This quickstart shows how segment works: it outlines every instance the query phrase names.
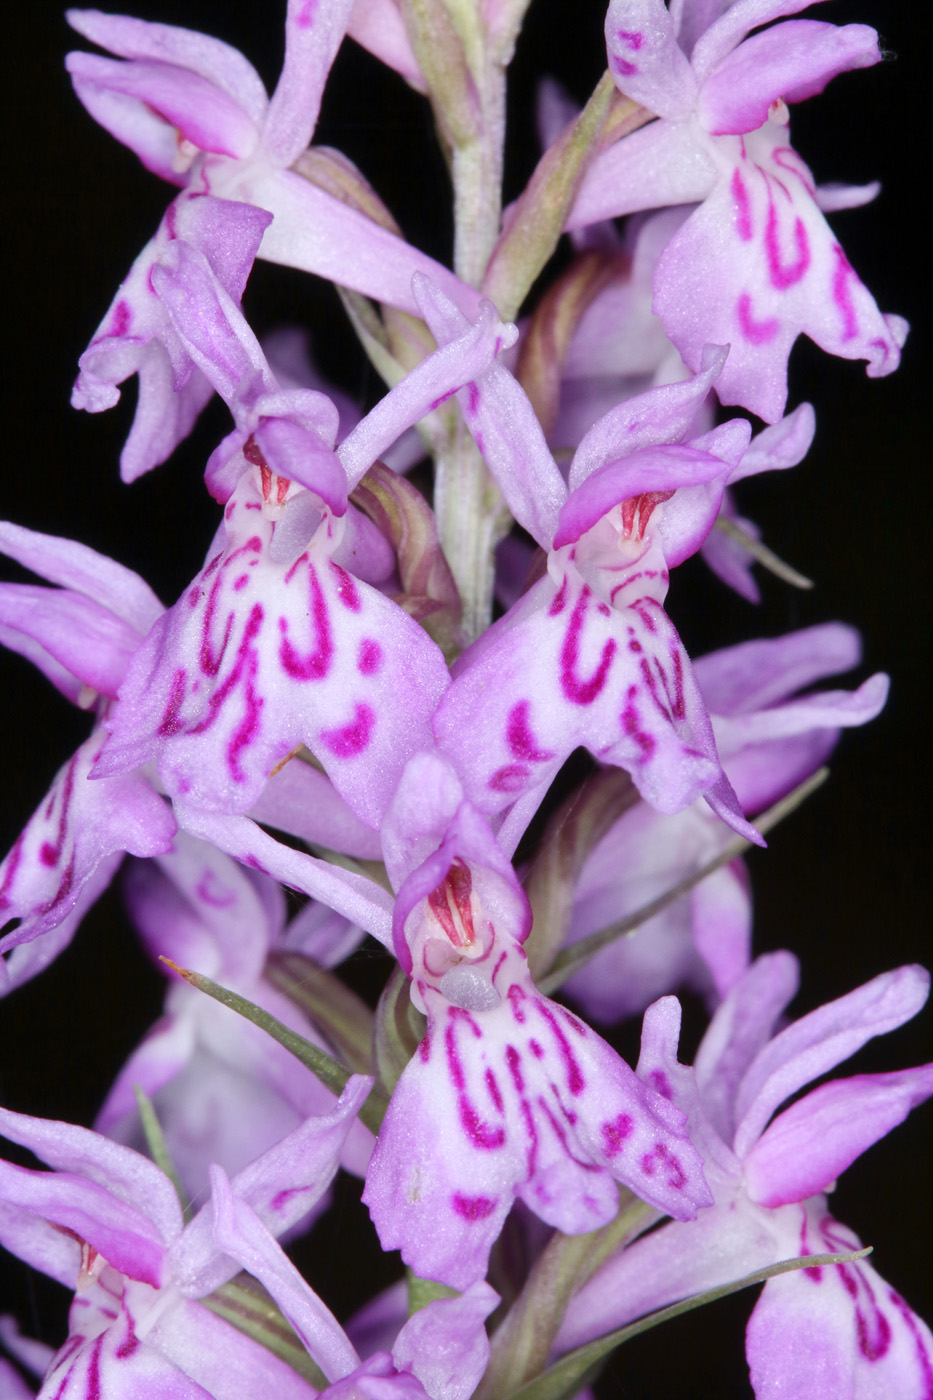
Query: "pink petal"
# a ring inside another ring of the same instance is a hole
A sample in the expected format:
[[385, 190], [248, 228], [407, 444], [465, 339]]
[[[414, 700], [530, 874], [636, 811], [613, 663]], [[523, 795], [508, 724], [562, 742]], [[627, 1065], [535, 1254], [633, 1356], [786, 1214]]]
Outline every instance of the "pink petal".
[[76, 82], [121, 95], [145, 106], [199, 150], [219, 153], [240, 158], [249, 156], [256, 146], [258, 135], [255, 124], [235, 99], [195, 72], [169, 64], [150, 60], [118, 61], [82, 52], [71, 52], [66, 59], [66, 66]]
[[716, 1011], [695, 1056], [695, 1071], [705, 1113], [723, 1141], [729, 1143], [734, 1136], [736, 1123], [736, 1097], [748, 1069], [762, 1049], [768, 1045], [777, 1019], [796, 993], [799, 983], [799, 964], [792, 954], [782, 951], [758, 957]]
[[179, 27], [153, 23], [126, 16], [107, 14], [94, 10], [72, 10], [65, 13], [68, 24], [85, 38], [124, 59], [145, 59], [172, 64], [188, 69], [215, 84], [239, 103], [258, 126], [269, 102], [264, 87], [255, 69], [238, 50], [217, 38]]
[[933, 1094], [933, 1065], [891, 1073], [859, 1076], [822, 1085], [776, 1117], [744, 1159], [745, 1185], [751, 1200], [773, 1207], [802, 1199], [828, 1189], [854, 1160], [906, 1118], [909, 1112]]
[[860, 24], [841, 26], [808, 20], [786, 22], [746, 40], [713, 72], [702, 87], [698, 110], [702, 122], [712, 134], [743, 133], [754, 131], [766, 121], [771, 103], [777, 100], [798, 101], [821, 92], [828, 82], [841, 72], [873, 65], [881, 60], [876, 31]]
[[6, 522], [0, 522], [0, 551], [52, 583], [77, 591], [121, 618], [143, 636], [163, 612], [163, 605], [145, 582], [133, 571], [77, 541], [43, 534]]
[[411, 86], [421, 93], [426, 91], [425, 81], [411, 48], [400, 12], [393, 0], [355, 0], [347, 32], [359, 44], [402, 75]]
[[753, 1147], [775, 1109], [799, 1088], [849, 1057], [872, 1037], [889, 1032], [913, 1017], [927, 1001], [930, 978], [925, 969], [912, 964], [878, 977], [793, 1023], [760, 1051], [746, 1073], [736, 1098], [737, 1129], [733, 1148], [741, 1158]]

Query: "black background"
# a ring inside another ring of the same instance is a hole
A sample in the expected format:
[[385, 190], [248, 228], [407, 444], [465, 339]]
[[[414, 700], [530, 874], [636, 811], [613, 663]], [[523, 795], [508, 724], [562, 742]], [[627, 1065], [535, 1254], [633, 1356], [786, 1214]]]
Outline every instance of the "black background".
[[[929, 84], [913, 6], [865, 2], [816, 9], [817, 18], [879, 24], [889, 60], [868, 73], [845, 75], [793, 114], [794, 143], [820, 180], [884, 181], [877, 203], [832, 220], [854, 265], [884, 310], [906, 314], [914, 326], [898, 375], [869, 382], [860, 366], [830, 359], [801, 340], [791, 360], [791, 406], [808, 397], [817, 405], [818, 439], [803, 466], [747, 484], [739, 505], [763, 526], [769, 543], [819, 584], [806, 596], [764, 576], [762, 607], [752, 610], [691, 562], [676, 574], [668, 606], [691, 652], [837, 617], [860, 627], [865, 638], [866, 668], [893, 674], [889, 706], [872, 727], [844, 736], [829, 784], [751, 860], [756, 898], [756, 948], [793, 948], [804, 964], [798, 1014], [903, 961], [927, 959], [930, 897], [929, 823], [929, 345], [924, 298], [929, 239], [919, 211], [925, 189], [921, 156]], [[171, 462], [128, 489], [119, 482], [116, 459], [132, 418], [133, 386], [113, 412], [91, 418], [67, 406], [76, 363], [136, 254], [154, 230], [172, 192], [92, 122], [72, 94], [61, 60], [74, 43], [60, 5], [37, 0], [6, 15], [4, 373], [2, 515], [30, 527], [76, 537], [136, 568], [170, 604], [196, 571], [217, 519], [200, 481], [204, 460], [228, 424], [216, 400]], [[55, 966], [0, 1007], [0, 1102], [17, 1110], [89, 1123], [119, 1065], [160, 1010], [162, 983], [135, 946], [115, 888], [93, 909], [74, 944]], [[449, 198], [425, 103], [351, 43], [338, 57], [316, 139], [346, 151], [371, 178], [413, 242], [449, 262]], [[833, 1211], [876, 1247], [875, 1266], [920, 1311], [930, 1317], [930, 1109], [922, 1110], [848, 1170], [834, 1198]], [[631, 1343], [614, 1361], [604, 1393], [629, 1397], [749, 1396], [741, 1335], [751, 1302], [745, 1295]], [[533, 84], [539, 73], [555, 73], [583, 101], [604, 65], [601, 0], [533, 0], [511, 76], [508, 198], [517, 194], [534, 163]], [[6, 851], [62, 763], [87, 733], [87, 722], [20, 658], [2, 655], [4, 807], [0, 848]], [[285, 322], [311, 324], [319, 363], [332, 379], [369, 404], [380, 389], [355, 347], [332, 289], [309, 278], [257, 263], [244, 303], [257, 332]], [[231, 7], [220, 0], [151, 0], [143, 17], [204, 29], [242, 48], [272, 89], [283, 39], [277, 4]], [[337, 1211], [303, 1251], [311, 1277], [340, 1313], [369, 1295], [377, 1266], [358, 1262], [353, 1188], [346, 1186]], [[5, 1256], [0, 1263], [4, 1308], [16, 1308], [25, 1331], [59, 1342], [64, 1297]], [[843, 1073], [893, 1069], [931, 1058], [928, 1011], [913, 1024], [865, 1048]], [[362, 983], [383, 974], [376, 956], [363, 953], [355, 971]], [[701, 1024], [688, 1014], [689, 1054]]]

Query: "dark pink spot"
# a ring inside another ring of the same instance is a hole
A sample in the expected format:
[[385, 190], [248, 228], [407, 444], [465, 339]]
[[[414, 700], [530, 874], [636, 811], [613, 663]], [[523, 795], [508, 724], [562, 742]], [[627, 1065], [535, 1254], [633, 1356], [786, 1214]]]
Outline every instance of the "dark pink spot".
[[270, 1203], [272, 1210], [278, 1212], [284, 1210], [294, 1198], [303, 1194], [310, 1188], [306, 1187], [295, 1187], [281, 1190], [274, 1195]]
[[554, 752], [539, 747], [530, 726], [529, 717], [530, 704], [528, 700], [521, 700], [514, 705], [509, 713], [507, 724], [506, 737], [508, 745], [515, 758], [529, 762], [545, 762], [555, 757]]
[[571, 1094], [576, 1096], [583, 1092], [585, 1085], [584, 1078], [565, 1034], [548, 1004], [542, 999], [538, 1004], [538, 1010], [551, 1027], [564, 1065], [567, 1077], [567, 1086]]
[[614, 53], [611, 57], [611, 62], [613, 67], [620, 77], [627, 77], [636, 75], [639, 71], [636, 65]]
[[589, 678], [578, 677], [574, 672], [579, 660], [580, 638], [590, 590], [585, 586], [576, 604], [565, 633], [560, 655], [561, 687], [566, 698], [572, 703], [583, 706], [592, 704], [604, 688], [616, 649], [615, 639], [610, 638], [605, 641], [598, 666]]
[[779, 290], [785, 290], [802, 279], [810, 265], [810, 254], [808, 238], [805, 226], [800, 218], [796, 217], [794, 223], [794, 237], [797, 257], [791, 262], [782, 262], [778, 238], [778, 220], [775, 206], [772, 200], [769, 204], [769, 210], [765, 233], [765, 246], [772, 285]]
[[751, 207], [747, 189], [738, 168], [734, 169], [730, 188], [736, 205], [736, 230], [743, 241], [749, 241], [752, 237]]
[[332, 560], [329, 560], [329, 566], [337, 580], [336, 592], [340, 601], [349, 611], [360, 612], [361, 602], [355, 581], [350, 575]]
[[640, 751], [640, 757], [639, 762], [647, 762], [654, 755], [657, 746], [655, 738], [646, 730], [640, 729], [640, 719], [636, 699], [638, 695], [638, 688], [633, 684], [628, 690], [626, 707], [619, 718], [624, 733], [635, 741]]
[[531, 771], [527, 766], [519, 764], [510, 764], [502, 767], [495, 771], [487, 783], [490, 790], [510, 793], [521, 791]]
[[666, 1172], [666, 1184], [675, 1190], [681, 1190], [686, 1182], [686, 1176], [678, 1159], [663, 1143], [657, 1143], [650, 1152], [644, 1155], [641, 1160], [641, 1167], [646, 1176], [653, 1177], [659, 1172]]
[[455, 389], [451, 389], [434, 400], [432, 401], [430, 406], [432, 410], [436, 409], [453, 396], [456, 391]]
[[504, 1110], [504, 1104], [498, 1084], [492, 1069], [487, 1067], [485, 1074], [485, 1080], [487, 1088], [496, 1110], [501, 1114]]
[[506, 1138], [505, 1127], [489, 1125], [481, 1116], [466, 1094], [461, 1094], [458, 1100], [459, 1117], [462, 1125], [474, 1147], [483, 1150], [496, 1150], [504, 1145]]
[[129, 305], [126, 301], [121, 299], [115, 307], [112, 326], [108, 334], [114, 337], [120, 337], [126, 334], [129, 328], [131, 319], [131, 310]]
[[526, 1017], [526, 1012], [523, 1003], [527, 999], [526, 994], [522, 988], [515, 983], [508, 989], [507, 996], [512, 1012], [513, 1016], [517, 1023], [524, 1024]]
[[628, 1114], [620, 1113], [616, 1118], [602, 1124], [601, 1130], [605, 1155], [611, 1158], [617, 1155], [633, 1130], [633, 1120]]
[[321, 680], [329, 673], [334, 653], [334, 644], [329, 615], [322, 589], [313, 565], [308, 564], [311, 621], [314, 630], [315, 644], [309, 653], [302, 655], [292, 643], [288, 635], [288, 624], [284, 617], [279, 618], [279, 627], [282, 637], [279, 656], [283, 667], [289, 675], [298, 680]]
[[516, 1089], [521, 1094], [524, 1090], [524, 1083], [521, 1071], [521, 1058], [517, 1049], [512, 1045], [508, 1045], [505, 1052], [507, 1064]]
[[467, 397], [467, 409], [470, 414], [475, 414], [478, 410], [480, 402], [480, 392], [476, 382], [472, 382], [466, 387]]
[[756, 320], [751, 309], [751, 299], [748, 293], [742, 293], [736, 304], [736, 312], [739, 329], [747, 342], [754, 345], [768, 344], [779, 332], [780, 324], [777, 318], [771, 317], [764, 320]]
[[643, 34], [639, 31], [628, 31], [620, 29], [615, 32], [618, 40], [630, 48], [636, 51], [642, 47], [644, 40]]
[[559, 588], [551, 602], [548, 609], [548, 616], [553, 616], [558, 615], [563, 611], [566, 601], [566, 594], [568, 585], [566, 575]]
[[531, 1039], [529, 1042], [529, 1048], [536, 1059], [541, 1060], [544, 1056], [544, 1050], [540, 1043], [535, 1039]]
[[647, 1078], [651, 1085], [661, 1096], [670, 1101], [673, 1099], [673, 1092], [667, 1075], [661, 1069], [654, 1069], [648, 1074]]
[[347, 725], [334, 729], [321, 731], [320, 740], [338, 758], [350, 758], [359, 754], [369, 745], [376, 720], [375, 712], [366, 704], [358, 703], [355, 709], [354, 719]]
[[496, 1200], [483, 1196], [470, 1197], [458, 1192], [451, 1197], [451, 1203], [456, 1213], [468, 1221], [477, 1221], [487, 1218], [494, 1210], [497, 1204]]
[[317, 12], [318, 4], [318, 0], [305, 0], [305, 3], [296, 18], [295, 23], [298, 28], [309, 28], [313, 23]]
[[892, 1289], [889, 1292], [889, 1300], [897, 1309], [913, 1340], [919, 1369], [922, 1375], [925, 1389], [923, 1400], [933, 1400], [933, 1361], [917, 1323], [917, 1317], [897, 1292]]
[[841, 247], [834, 244], [833, 251], [836, 264], [833, 280], [833, 297], [843, 316], [843, 340], [850, 340], [858, 334], [858, 322], [849, 287], [850, 280], [858, 282], [858, 278]]
[[237, 577], [233, 584], [234, 591], [239, 592], [245, 587], [249, 580], [249, 575], [245, 573]]
[[358, 656], [357, 667], [361, 674], [367, 675], [375, 673], [380, 667], [383, 659], [383, 650], [377, 641], [365, 637], [360, 643]]
[[40, 852], [40, 859], [43, 864], [48, 867], [54, 867], [57, 863], [59, 853], [56, 851], [55, 847], [48, 842], [44, 842], [41, 847]]

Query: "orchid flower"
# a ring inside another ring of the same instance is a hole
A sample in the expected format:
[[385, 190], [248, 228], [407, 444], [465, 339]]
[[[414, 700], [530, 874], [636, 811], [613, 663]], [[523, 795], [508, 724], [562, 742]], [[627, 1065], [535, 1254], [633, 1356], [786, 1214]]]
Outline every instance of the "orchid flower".
[[[251, 205], [273, 216], [258, 253], [263, 259], [308, 271], [412, 312], [417, 310], [410, 291], [413, 272], [424, 272], [467, 310], [475, 311], [479, 295], [443, 267], [335, 196], [320, 189], [292, 168], [312, 139], [326, 80], [351, 18], [354, 0], [331, 0], [324, 6], [288, 0], [283, 71], [271, 99], [249, 60], [226, 43], [194, 31], [91, 10], [68, 10], [68, 22], [85, 38], [118, 56], [113, 58], [82, 52], [70, 53], [66, 62], [78, 97], [95, 120], [137, 154], [146, 167], [175, 185]], [[362, 35], [373, 34], [373, 16], [358, 15], [355, 30]], [[388, 7], [370, 4], [383, 29]]]
[[[865, 724], [879, 713], [887, 697], [888, 677], [877, 673], [853, 691], [818, 691], [799, 696], [798, 689], [859, 664], [862, 650], [857, 632], [840, 624], [826, 624], [772, 639], [741, 644], [695, 659], [694, 668], [711, 716], [720, 757], [744, 810], [755, 815], [805, 780], [828, 758], [843, 728]], [[752, 906], [744, 862], [737, 860], [721, 868], [630, 935], [602, 950], [568, 980], [566, 989], [590, 1017], [605, 1023], [639, 1012], [659, 996], [686, 983], [717, 1002], [732, 990], [749, 963]], [[661, 816], [643, 802], [624, 812], [586, 860], [577, 885], [568, 939], [571, 943], [640, 909], [724, 849], [726, 832], [704, 804], [697, 803], [675, 816]]]
[[521, 945], [531, 928], [529, 904], [484, 817], [471, 805], [450, 765], [433, 753], [411, 759], [385, 824], [383, 837], [387, 870], [397, 890], [393, 929], [396, 954], [411, 979], [411, 999], [428, 1017], [427, 1033], [395, 1088], [367, 1174], [364, 1195], [384, 1248], [401, 1248], [403, 1259], [419, 1274], [462, 1290], [485, 1275], [488, 1255], [516, 1195], [545, 1222], [571, 1235], [591, 1230], [616, 1216], [618, 1181], [678, 1220], [690, 1218], [709, 1200], [698, 1157], [683, 1130], [683, 1119], [576, 1016], [536, 992]]
[[121, 476], [128, 483], [166, 460], [189, 432], [211, 395], [211, 385], [186, 352], [152, 284], [152, 271], [171, 243], [179, 238], [201, 251], [231, 298], [239, 301], [270, 216], [252, 206], [184, 191], [170, 204], [156, 234], [138, 256], [86, 351], [79, 357], [80, 372], [72, 393], [72, 406], [94, 413], [114, 407], [120, 396], [117, 386], [134, 373], [139, 375], [138, 398], [132, 429], [121, 453]]
[[[697, 550], [716, 520], [725, 482], [741, 461], [751, 427], [741, 419], [682, 442], [725, 360], [726, 350], [711, 348], [702, 374], [625, 401], [593, 426], [576, 449], [566, 485], [549, 451], [528, 399], [509, 372], [496, 363], [458, 395], [466, 421], [517, 519], [547, 552], [547, 571], [509, 612], [463, 653], [452, 669], [453, 681], [433, 720], [436, 739], [461, 772], [470, 798], [485, 812], [500, 812], [529, 790], [542, 794], [570, 751], [583, 744], [601, 761], [626, 768], [646, 800], [663, 812], [677, 812], [702, 794], [728, 825], [757, 842], [720, 767], [708, 715], [685, 650], [663, 606], [671, 568]], [[441, 298], [424, 296], [423, 312], [439, 343], [461, 332], [461, 314]]]
[[669, 205], [700, 204], [659, 257], [654, 286], [654, 308], [688, 366], [698, 372], [707, 342], [731, 343], [731, 354], [716, 387], [722, 403], [743, 405], [772, 423], [781, 416], [787, 397], [787, 357], [798, 334], [805, 333], [830, 354], [868, 361], [869, 376], [887, 375], [897, 368], [908, 325], [899, 317], [882, 316], [820, 212], [850, 207], [874, 197], [878, 187], [817, 189], [810, 171], [788, 142], [788, 105], [820, 92], [836, 74], [876, 63], [881, 58], [875, 31], [863, 25], [836, 26], [812, 20], [792, 20], [746, 38], [750, 31], [802, 6], [782, 0], [744, 0], [728, 6], [681, 0], [668, 11], [662, 0], [612, 0], [605, 20], [610, 71], [623, 93], [661, 118], [612, 146], [593, 161], [568, 222], [571, 228], [616, 215]]
[[440, 649], [409, 615], [358, 576], [365, 572], [366, 536], [358, 566], [351, 549], [341, 553], [347, 522], [347, 495], [384, 448], [446, 396], [487, 366], [516, 333], [500, 323], [488, 301], [465, 335], [431, 355], [397, 385], [333, 452], [338, 413], [325, 395], [309, 390], [282, 391], [272, 376], [258, 342], [202, 255], [178, 242], [153, 280], [187, 349], [231, 407], [237, 426], [210, 458], [207, 475], [213, 493], [226, 502], [224, 524], [208, 563], [176, 605], [158, 622], [130, 667], [96, 772], [104, 777], [156, 759], [166, 791], [192, 809], [242, 815], [257, 801], [270, 775], [304, 742], [321, 762], [339, 792], [363, 821], [376, 829], [408, 756], [429, 741], [430, 718], [449, 679]]
[[0, 583], [0, 642], [31, 660], [72, 703], [98, 711], [95, 729], [55, 778], [48, 794], [0, 866], [0, 919], [21, 921], [0, 940], [0, 982], [3, 994], [35, 975], [71, 941], [84, 913], [110, 883], [125, 851], [150, 857], [168, 851], [176, 826], [170, 809], [141, 772], [127, 772], [98, 784], [86, 781], [107, 735], [100, 724], [114, 700], [131, 656], [163, 608], [148, 586], [132, 571], [83, 545], [4, 523], [0, 524], [0, 550], [59, 587], [51, 589], [29, 584]]
[[[312, 1115], [330, 1112], [334, 1097], [296, 1058], [268, 1035], [200, 991], [172, 977], [163, 1014], [125, 1064], [109, 1092], [95, 1124], [98, 1131], [134, 1147], [142, 1145], [135, 1089], [141, 1087], [154, 1104], [171, 1159], [191, 1200], [197, 1200], [208, 1187], [208, 1167], [214, 1162], [233, 1175]], [[320, 1043], [316, 1033], [293, 1003], [263, 975], [267, 956], [285, 943], [285, 903], [279, 887], [205, 844], [179, 832], [168, 855], [129, 865], [125, 886], [131, 916], [150, 955], [190, 967], [246, 997], [306, 1039]], [[352, 1125], [341, 1159], [361, 1176], [372, 1148], [371, 1134], [358, 1122]]]
[[[905, 967], [883, 975], [773, 1034], [780, 1015], [798, 987], [798, 963], [788, 952], [759, 957], [718, 1009], [696, 1055], [695, 1074], [676, 1063], [680, 1010], [674, 998], [664, 998], [647, 1012], [638, 1071], [686, 1111], [717, 1203], [694, 1224], [670, 1224], [613, 1257], [572, 1299], [556, 1347], [566, 1349], [673, 1301], [724, 1283], [786, 1258], [860, 1248], [857, 1238], [830, 1215], [825, 1195], [846, 1167], [933, 1093], [933, 1066], [825, 1082], [772, 1118], [784, 1100], [843, 1061], [874, 1036], [891, 1031], [915, 1015], [927, 1000], [929, 976], [921, 967]], [[756, 1395], [763, 1400], [790, 1392], [804, 1400], [865, 1400], [886, 1394], [916, 1400], [928, 1395], [933, 1362], [933, 1335], [866, 1260], [843, 1265], [800, 1270], [768, 1281], [747, 1327], [747, 1354]]]
[[[52, 1360], [37, 1400], [85, 1400], [94, 1393], [121, 1400], [143, 1394], [173, 1400], [251, 1400], [270, 1384], [284, 1400], [311, 1400], [316, 1392], [284, 1362], [200, 1303], [239, 1271], [239, 1266], [213, 1239], [216, 1205], [209, 1201], [186, 1226], [171, 1181], [148, 1158], [85, 1129], [0, 1110], [0, 1133], [32, 1151], [54, 1170], [38, 1172], [0, 1161], [0, 1243], [16, 1255], [75, 1291], [68, 1338]], [[315, 1206], [335, 1174], [342, 1145], [372, 1081], [354, 1076], [331, 1115], [308, 1120], [238, 1173], [226, 1189], [234, 1200], [246, 1203], [274, 1236], [291, 1229]]]
[[[111, 881], [125, 851], [142, 858], [168, 854], [177, 826], [172, 810], [159, 794], [154, 776], [136, 767], [101, 780], [95, 770], [107, 737], [106, 725], [132, 658], [153, 626], [165, 613], [162, 605], [140, 576], [86, 546], [0, 522], [0, 550], [59, 587], [51, 589], [29, 584], [0, 583], [0, 642], [31, 660], [71, 702], [96, 711], [95, 730], [56, 777], [49, 793], [0, 867], [0, 912], [5, 922], [18, 917], [20, 924], [0, 938], [0, 992], [5, 993], [36, 975], [70, 943], [85, 913]], [[267, 784], [252, 807], [252, 816], [286, 832], [365, 858], [379, 855], [378, 838], [346, 806], [323, 775], [304, 763], [295, 763]]]

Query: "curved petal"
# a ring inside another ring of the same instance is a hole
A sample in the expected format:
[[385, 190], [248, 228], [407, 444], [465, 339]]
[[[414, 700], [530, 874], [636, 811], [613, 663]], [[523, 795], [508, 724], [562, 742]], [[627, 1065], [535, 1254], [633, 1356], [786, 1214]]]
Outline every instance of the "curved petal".
[[845, 996], [817, 1009], [785, 1029], [760, 1051], [743, 1078], [736, 1099], [737, 1129], [733, 1149], [742, 1158], [758, 1139], [775, 1109], [800, 1087], [844, 1061], [872, 1037], [891, 1031], [916, 1015], [927, 1000], [931, 975], [919, 966], [909, 965], [879, 976]]
[[867, 1149], [905, 1119], [911, 1110], [933, 1095], [933, 1064], [897, 1072], [859, 1076], [822, 1085], [776, 1117], [744, 1159], [744, 1176], [749, 1197], [760, 1204], [773, 1207], [800, 1200], [830, 1188], [843, 1171]]
[[809, 20], [787, 22], [745, 40], [708, 78], [699, 94], [698, 115], [707, 129], [716, 135], [754, 132], [767, 120], [769, 106], [776, 100], [799, 101], [821, 92], [828, 82], [841, 72], [873, 65], [881, 60], [877, 33], [867, 26], [855, 24], [842, 26]]
[[392, 1357], [397, 1369], [414, 1373], [432, 1400], [469, 1400], [485, 1371], [489, 1356], [489, 1340], [483, 1323], [501, 1300], [486, 1282], [473, 1284], [461, 1297], [434, 1300], [410, 1317], [399, 1332], [392, 1349]]
[[329, 1379], [336, 1380], [352, 1372], [360, 1364], [357, 1353], [334, 1317], [304, 1280], [250, 1206], [235, 1195], [221, 1169], [214, 1166], [212, 1173], [213, 1238], [219, 1248], [264, 1285], [295, 1330], [301, 1342]]
[[130, 569], [77, 541], [44, 534], [7, 522], [0, 522], [0, 551], [52, 583], [79, 592], [124, 620], [140, 634], [145, 635], [164, 609], [162, 604], [142, 578]]
[[265, 89], [254, 67], [237, 49], [214, 37], [176, 26], [153, 23], [122, 15], [106, 14], [96, 10], [70, 10], [64, 12], [69, 25], [85, 38], [124, 59], [145, 59], [179, 66], [188, 69], [216, 85], [239, 103], [258, 127], [268, 103]]

